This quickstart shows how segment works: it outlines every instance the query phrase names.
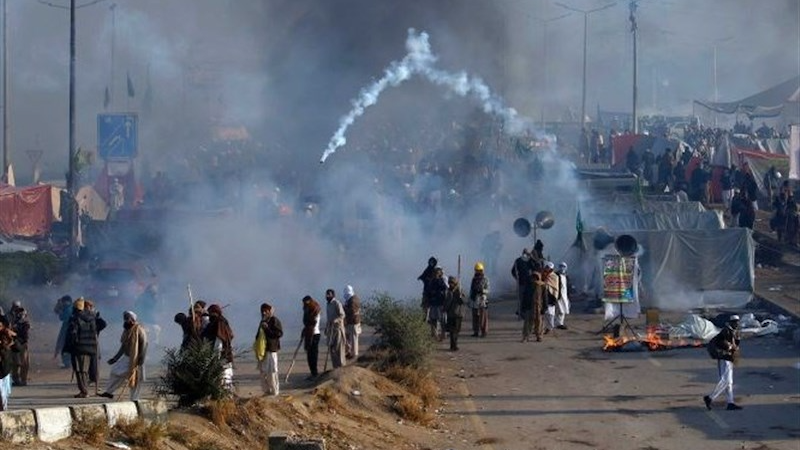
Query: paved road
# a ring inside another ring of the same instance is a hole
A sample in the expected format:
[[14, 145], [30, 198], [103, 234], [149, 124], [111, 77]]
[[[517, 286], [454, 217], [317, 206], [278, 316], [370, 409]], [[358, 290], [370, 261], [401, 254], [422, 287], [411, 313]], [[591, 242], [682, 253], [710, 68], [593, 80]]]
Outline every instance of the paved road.
[[[797, 449], [800, 436], [800, 373], [796, 348], [779, 337], [752, 338], [743, 342], [744, 358], [735, 371], [737, 401], [746, 408], [742, 411], [724, 411], [724, 404], [717, 404], [713, 411], [705, 411], [701, 398], [716, 384], [716, 366], [703, 348], [677, 349], [661, 352], [608, 353], [601, 351], [601, 338], [596, 333], [602, 327], [601, 316], [575, 315], [569, 317], [570, 330], [559, 332], [558, 337], [546, 336], [543, 342], [519, 343], [521, 324], [512, 315], [511, 302], [494, 305], [490, 337], [485, 339], [465, 338], [459, 353], [437, 352], [446, 402], [444, 413], [453, 432], [454, 448], [491, 450], [526, 449], [676, 449], [684, 448], [727, 449], [735, 448]], [[474, 431], [484, 440], [479, 443], [462, 438]], [[632, 322], [638, 329], [643, 329], [643, 318]], [[662, 320], [679, 320], [680, 316], [662, 316]]]

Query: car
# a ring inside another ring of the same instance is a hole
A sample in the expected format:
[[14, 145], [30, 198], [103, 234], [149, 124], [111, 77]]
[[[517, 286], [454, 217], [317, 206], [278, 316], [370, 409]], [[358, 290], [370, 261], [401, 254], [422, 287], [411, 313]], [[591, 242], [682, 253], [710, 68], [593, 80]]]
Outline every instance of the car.
[[37, 251], [37, 245], [29, 242], [15, 239], [7, 238], [9, 237], [0, 236], [0, 253], [6, 253], [23, 252], [28, 253]]
[[91, 266], [88, 279], [85, 285], [83, 296], [93, 301], [99, 311], [103, 312], [105, 317], [115, 319], [124, 311], [133, 309], [137, 299], [141, 295], [149, 288], [158, 288], [158, 278], [154, 270], [148, 265], [142, 261], [121, 259], [115, 260], [100, 260]]

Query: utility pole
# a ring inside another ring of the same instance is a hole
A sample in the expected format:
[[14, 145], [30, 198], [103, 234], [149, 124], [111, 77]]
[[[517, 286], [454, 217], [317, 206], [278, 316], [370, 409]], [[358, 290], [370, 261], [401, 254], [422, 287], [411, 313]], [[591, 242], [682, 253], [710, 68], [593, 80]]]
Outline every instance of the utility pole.
[[586, 103], [587, 81], [587, 60], [588, 38], [587, 32], [589, 15], [609, 8], [615, 5], [616, 2], [608, 4], [607, 5], [589, 10], [583, 10], [558, 2], [554, 3], [568, 10], [580, 13], [584, 15], [583, 51], [582, 91], [581, 108], [581, 128], [585, 130], [586, 116]]
[[70, 234], [69, 259], [71, 263], [77, 255], [79, 249], [77, 240], [78, 232], [78, 213], [75, 199], [77, 191], [76, 186], [76, 154], [77, 152], [75, 142], [75, 71], [76, 53], [75, 30], [75, 20], [76, 0], [70, 0], [70, 33], [69, 50], [70, 54], [69, 71], [69, 171], [67, 179], [67, 189], [69, 197]]
[[629, 19], [631, 23], [631, 31], [633, 35], [633, 88], [632, 121], [631, 125], [633, 134], [638, 134], [638, 120], [637, 116], [638, 90], [638, 75], [637, 52], [637, 43], [638, 27], [636, 15], [636, 11], [638, 6], [637, 0], [632, 0], [629, 4], [630, 12]]

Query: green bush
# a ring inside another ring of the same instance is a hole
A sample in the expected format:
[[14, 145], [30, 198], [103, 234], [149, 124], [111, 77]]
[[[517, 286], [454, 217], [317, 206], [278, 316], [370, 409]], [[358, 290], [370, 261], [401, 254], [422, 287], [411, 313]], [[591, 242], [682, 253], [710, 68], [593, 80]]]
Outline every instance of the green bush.
[[398, 365], [422, 368], [427, 366], [429, 357], [434, 347], [434, 343], [430, 336], [430, 327], [426, 324], [424, 311], [418, 306], [417, 302], [396, 300], [386, 293], [376, 293], [364, 304], [364, 322], [375, 329], [378, 338], [375, 345], [380, 349], [386, 351], [388, 357], [381, 363], [385, 366]]
[[228, 397], [231, 393], [223, 387], [223, 363], [219, 352], [214, 349], [213, 344], [205, 341], [195, 341], [185, 349], [167, 348], [162, 362], [163, 372], [154, 388], [157, 395], [164, 397], [177, 397], [179, 406], [186, 407], [192, 406], [203, 400], [209, 399], [216, 400]]
[[54, 255], [49, 253], [35, 252], [28, 253], [22, 252], [0, 254], [0, 289], [13, 286], [27, 284], [44, 284], [53, 279], [56, 274], [62, 269], [59, 259]]

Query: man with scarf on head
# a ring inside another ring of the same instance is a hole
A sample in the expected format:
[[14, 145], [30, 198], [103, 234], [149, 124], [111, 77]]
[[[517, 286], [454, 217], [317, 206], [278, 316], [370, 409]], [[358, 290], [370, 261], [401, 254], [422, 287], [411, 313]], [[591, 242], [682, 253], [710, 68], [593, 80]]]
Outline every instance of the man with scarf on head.
[[228, 390], [233, 391], [233, 372], [234, 368], [233, 361], [234, 357], [232, 343], [234, 336], [233, 332], [227, 320], [222, 314], [222, 308], [217, 304], [213, 304], [208, 309], [208, 324], [203, 331], [201, 337], [208, 342], [212, 343], [215, 349], [220, 352], [223, 368], [223, 386]]
[[707, 409], [711, 410], [713, 401], [723, 393], [727, 393], [727, 410], [741, 410], [743, 408], [735, 403], [733, 388], [733, 367], [736, 361], [738, 361], [740, 348], [739, 321], [740, 319], [738, 315], [731, 315], [726, 324], [722, 329], [708, 344], [708, 351], [711, 357], [717, 361], [719, 380], [712, 393], [703, 397], [704, 403]]
[[438, 263], [437, 259], [432, 256], [428, 260], [428, 265], [417, 279], [423, 282], [423, 291], [421, 303], [422, 308], [427, 312], [428, 304], [429, 291], [431, 282], [435, 275], [434, 271]]
[[346, 354], [345, 343], [346, 339], [344, 325], [345, 312], [341, 302], [335, 298], [335, 291], [332, 289], [326, 289], [327, 312], [327, 321], [325, 333], [328, 340], [328, 348], [334, 369], [345, 365], [345, 352]]
[[74, 398], [88, 398], [88, 386], [89, 378], [88, 373], [92, 359], [96, 356], [97, 348], [97, 334], [96, 317], [94, 313], [85, 310], [85, 303], [83, 298], [78, 298], [73, 305], [73, 313], [67, 329], [64, 351], [71, 354], [72, 366], [79, 390]]
[[12, 383], [16, 386], [26, 386], [27, 384], [30, 361], [28, 347], [29, 335], [31, 326], [26, 310], [22, 306], [20, 301], [14, 301], [11, 308], [9, 321], [11, 330], [16, 334], [14, 341], [17, 351], [13, 352], [12, 363]]
[[148, 344], [146, 330], [137, 320], [137, 315], [131, 311], [124, 311], [123, 316], [123, 330], [120, 341], [120, 347], [118, 351], [108, 362], [112, 366], [107, 387], [99, 396], [111, 399], [114, 398], [114, 393], [120, 386], [127, 386], [130, 390], [130, 397], [132, 401], [138, 401], [140, 394], [142, 383], [145, 377], [144, 368]]
[[359, 336], [361, 333], [361, 304], [359, 296], [354, 293], [354, 288], [350, 285], [346, 285], [344, 291], [344, 296], [345, 302], [343, 306], [345, 313], [346, 349], [346, 358], [358, 358], [359, 354]]
[[261, 379], [261, 384], [264, 395], [279, 396], [278, 355], [280, 348], [280, 339], [283, 334], [282, 325], [280, 321], [274, 314], [274, 308], [269, 303], [262, 303], [260, 308], [261, 318], [257, 332], [253, 348], [257, 361], [257, 366]]
[[488, 330], [488, 304], [489, 282], [484, 273], [484, 266], [482, 262], [477, 262], [474, 267], [474, 275], [471, 282], [469, 297], [472, 314], [472, 319], [473, 337], [486, 337]]
[[312, 380], [318, 376], [318, 358], [320, 337], [321, 307], [319, 303], [310, 296], [306, 295], [302, 300], [303, 306], [303, 329], [301, 338], [304, 342], [304, 347], [310, 372], [308, 379]]

